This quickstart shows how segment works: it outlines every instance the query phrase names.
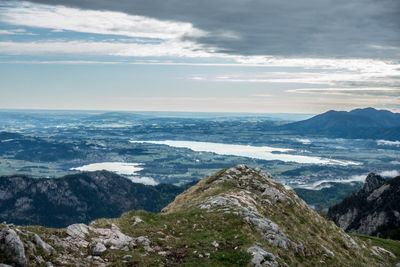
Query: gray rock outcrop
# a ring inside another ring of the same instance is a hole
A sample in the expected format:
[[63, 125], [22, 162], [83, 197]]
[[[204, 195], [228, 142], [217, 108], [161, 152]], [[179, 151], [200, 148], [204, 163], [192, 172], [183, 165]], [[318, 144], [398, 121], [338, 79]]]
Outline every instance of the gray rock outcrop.
[[21, 240], [17, 233], [12, 229], [6, 226], [0, 232], [0, 254], [4, 256], [5, 260], [4, 264], [7, 263], [17, 267], [23, 267], [27, 266], [27, 258], [26, 260], [24, 245]]
[[361, 234], [372, 235], [394, 239], [400, 239], [400, 177], [389, 179], [385, 179], [378, 175], [371, 173], [367, 177], [364, 185], [362, 189], [345, 199], [340, 203], [330, 208], [327, 216], [332, 219], [338, 226], [347, 231]]
[[266, 251], [258, 245], [255, 245], [248, 248], [247, 252], [251, 254], [252, 257], [251, 262], [251, 266], [254, 267], [278, 267], [279, 265], [277, 261], [276, 260], [276, 256]]

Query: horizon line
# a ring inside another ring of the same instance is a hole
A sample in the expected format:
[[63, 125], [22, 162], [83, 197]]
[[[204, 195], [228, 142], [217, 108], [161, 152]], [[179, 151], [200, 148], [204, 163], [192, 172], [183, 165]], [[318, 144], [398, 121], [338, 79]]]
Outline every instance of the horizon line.
[[48, 111], [69, 112], [101, 112], [106, 113], [110, 112], [131, 113], [190, 113], [213, 114], [231, 114], [264, 115], [270, 114], [283, 115], [315, 115], [320, 113], [288, 112], [247, 112], [243, 111], [239, 112], [231, 111], [195, 111], [173, 110], [139, 110], [117, 109], [84, 109], [86, 108], [78, 109], [68, 109], [62, 108], [64, 109], [48, 108], [0, 108], [0, 112], [11, 111], [23, 111], [44, 112]]

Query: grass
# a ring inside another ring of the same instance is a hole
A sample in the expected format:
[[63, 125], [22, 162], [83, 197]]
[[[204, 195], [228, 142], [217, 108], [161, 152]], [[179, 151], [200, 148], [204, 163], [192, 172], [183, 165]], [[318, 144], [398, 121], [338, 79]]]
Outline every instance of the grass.
[[379, 246], [385, 248], [385, 249], [390, 251], [398, 258], [400, 258], [400, 241], [398, 240], [385, 239], [377, 237], [355, 234], [351, 234], [353, 235], [373, 246]]
[[[251, 243], [251, 229], [237, 216], [221, 213], [205, 213], [199, 210], [193, 209], [192, 210], [176, 212], [169, 214], [158, 214], [141, 211], [130, 212], [126, 213], [120, 218], [116, 220], [99, 220], [95, 222], [95, 226], [100, 227], [106, 227], [112, 223], [117, 224], [125, 234], [133, 236], [147, 236], [152, 242], [152, 246], [157, 250], [145, 257], [139, 255], [145, 252], [140, 250], [134, 250], [128, 253], [132, 256], [132, 264], [140, 266], [152, 266], [156, 265], [171, 266], [246, 266], [250, 260], [250, 255], [245, 252], [247, 248]], [[123, 252], [117, 254], [114, 252], [104, 256], [111, 262], [117, 262]], [[133, 221], [136, 216], [140, 218], [145, 222], [132, 226]], [[165, 256], [160, 255], [159, 252], [166, 252]], [[218, 246], [212, 245], [218, 242]]]

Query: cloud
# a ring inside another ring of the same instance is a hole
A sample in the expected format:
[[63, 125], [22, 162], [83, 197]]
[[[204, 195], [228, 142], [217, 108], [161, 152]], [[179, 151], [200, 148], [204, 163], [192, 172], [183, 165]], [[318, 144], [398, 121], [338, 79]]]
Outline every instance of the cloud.
[[[304, 2], [269, 0], [253, 0], [244, 2], [239, 0], [201, 1], [156, 0], [152, 1], [134, 0], [97, 1], [93, 0], [34, 0], [29, 2], [19, 1], [1, 1], [0, 6], [0, 22], [8, 27], [0, 33], [28, 35], [31, 30], [39, 36], [23, 37], [10, 35], [0, 43], [1, 63], [68, 64], [145, 64], [154, 65], [213, 66], [222, 67], [216, 72], [209, 71], [190, 73], [185, 78], [193, 82], [215, 82], [223, 88], [231, 85], [221, 83], [238, 83], [231, 87], [250, 86], [254, 89], [244, 97], [253, 108], [254, 98], [260, 97], [260, 103], [255, 105], [254, 110], [263, 110], [267, 102], [271, 105], [283, 96], [291, 100], [291, 106], [304, 105], [315, 107], [311, 112], [334, 108], [348, 109], [355, 107], [354, 96], [357, 96], [357, 107], [364, 105], [396, 109], [400, 108], [399, 88], [400, 68], [398, 20], [397, 16], [399, 2], [392, 0], [373, 1], [369, 0], [311, 0]], [[255, 67], [251, 72], [244, 67]]]
[[[348, 178], [342, 179], [327, 179], [318, 181], [311, 184], [301, 185], [300, 185], [296, 187], [303, 188], [313, 190], [319, 190], [325, 188], [330, 187], [329, 183], [333, 183], [350, 184], [356, 182], [360, 182], [364, 183], [366, 178], [368, 174], [366, 173], [367, 174], [353, 175]], [[385, 170], [387, 171], [382, 171], [378, 173], [380, 175], [387, 178], [392, 178], [396, 177], [400, 175], [400, 172], [396, 170]]]
[[117, 42], [107, 42], [73, 41], [46, 41], [24, 42], [15, 42], [11, 41], [5, 42], [0, 42], [0, 54], [17, 55], [47, 55], [51, 54], [56, 55], [103, 55], [116, 56], [139, 57], [154, 57], [152, 56], [165, 57], [173, 56], [178, 57], [209, 57], [208, 53], [200, 50], [196, 50], [196, 45], [190, 42], [179, 42], [169, 41], [156, 44], [121, 43]]
[[253, 0], [249, 1], [235, 0], [204, 0], [200, 2], [192, 0], [185, 1], [177, 0], [155, 0], [151, 1], [135, 0], [128, 1], [124, 0], [107, 1], [89, 0], [30, 0], [34, 2], [55, 5], [64, 5], [84, 9], [113, 11], [126, 13], [136, 16], [144, 16], [159, 20], [178, 21], [191, 24], [195, 28], [208, 33], [204, 35], [187, 37], [201, 44], [212, 47], [216, 47], [218, 52], [239, 55], [268, 55], [298, 57], [350, 57], [399, 59], [400, 25], [400, 2], [396, 0], [316, 0], [300, 1], [278, 0]]
[[7, 30], [0, 30], [0, 35], [36, 35], [30, 32], [28, 32], [24, 29], [9, 29]]
[[348, 178], [342, 179], [326, 179], [315, 182], [310, 184], [300, 185], [299, 185], [295, 187], [313, 190], [319, 190], [325, 188], [330, 187], [330, 183], [350, 184], [352, 183], [359, 182], [364, 182], [368, 174], [362, 174], [360, 175], [353, 175]]
[[[362, 81], [363, 75], [384, 74], [386, 79], [388, 75], [399, 75], [398, 62], [377, 59], [357, 58], [337, 58], [338, 53], [328, 53], [312, 54], [301, 52], [301, 42], [290, 42], [290, 45], [299, 45], [298, 49], [276, 52], [267, 49], [273, 42], [276, 47], [284, 47], [289, 40], [279, 40], [292, 36], [285, 34], [285, 30], [294, 31], [298, 23], [311, 23], [302, 20], [307, 19], [305, 8], [311, 4], [300, 5], [283, 1], [267, 0], [268, 1], [254, 0], [252, 5], [243, 5], [242, 1], [234, 0], [229, 2], [229, 11], [218, 9], [207, 9], [215, 4], [207, 0], [199, 4], [195, 1], [188, 1], [179, 4], [174, 0], [166, 0], [162, 2], [155, 0], [160, 5], [154, 5], [153, 1], [143, 1], [135, 0], [127, 2], [119, 0], [110, 2], [85, 0], [80, 1], [44, 0], [30, 2], [39, 2], [48, 4], [36, 4], [24, 1], [6, 1], [0, 4], [0, 22], [22, 26], [48, 29], [54, 32], [68, 31], [95, 34], [112, 35], [148, 39], [153, 46], [115, 45], [111, 54], [121, 56], [143, 56], [138, 50], [152, 51], [154, 57], [160, 55], [155, 53], [164, 49], [172, 52], [161, 51], [161, 56], [170, 55], [195, 57], [215, 57], [228, 63], [237, 63], [249, 66], [253, 65], [303, 67], [313, 68], [317, 67], [324, 70], [340, 69], [360, 72], [357, 80]], [[329, 72], [313, 78], [312, 73], [298, 73], [297, 81], [330, 82], [326, 79], [349, 80], [349, 74], [354, 78], [355, 74]], [[24, 51], [16, 52], [17, 48], [29, 50], [35, 43], [22, 44], [9, 42], [8, 45], [15, 45], [16, 49], [4, 48], [7, 44], [1, 44], [5, 51], [13, 51], [17, 53], [28, 54]], [[78, 44], [82, 45], [81, 55], [90, 44], [86, 41], [69, 39], [66, 43], [75, 42], [75, 48], [66, 50], [79, 50]], [[254, 21], [257, 15], [261, 16], [263, 12], [271, 13], [274, 9], [281, 11], [291, 11], [284, 16], [285, 24], [282, 17], [277, 15], [259, 17]], [[59, 46], [61, 50], [62, 44], [57, 40], [41, 40], [40, 45], [44, 47]], [[238, 42], [253, 46], [259, 46], [260, 53], [251, 52], [252, 48], [242, 44], [240, 50], [228, 47]], [[370, 49], [381, 49], [393, 52], [396, 47], [382, 44], [369, 45]], [[230, 79], [230, 81], [264, 82], [269, 80], [258, 77], [254, 79]], [[338, 4], [329, 3], [332, 0], [324, 0], [315, 2], [315, 8], [321, 8], [321, 1], [336, 8]], [[260, 38], [271, 31], [277, 37], [260, 42]], [[284, 82], [289, 79], [296, 83], [296, 77], [283, 76], [273, 82]], [[371, 12], [387, 12], [388, 5]], [[245, 13], [249, 16], [238, 16], [236, 22], [232, 16], [237, 13]], [[272, 10], [260, 11], [257, 6], [267, 7]], [[112, 44], [99, 42], [108, 50]], [[288, 24], [295, 18], [300, 19], [295, 25]], [[245, 31], [238, 31], [235, 27], [249, 28]], [[307, 32], [295, 32], [294, 36], [307, 34]], [[258, 28], [263, 23], [262, 32], [257, 32]], [[357, 53], [350, 53], [346, 56], [355, 57]], [[345, 5], [342, 11], [348, 11], [349, 6]], [[251, 33], [252, 39], [244, 38]], [[294, 7], [298, 8], [299, 13], [293, 11]], [[219, 10], [211, 14], [209, 10]], [[132, 40], [124, 43], [136, 43]], [[375, 53], [368, 53], [373, 58]], [[120, 46], [117, 52], [115, 46]], [[45, 49], [39, 49], [43, 54]], [[391, 60], [395, 58], [391, 53]], [[373, 40], [377, 39], [376, 33]], [[102, 50], [98, 47], [95, 51]], [[275, 19], [277, 23], [270, 21]], [[351, 38], [345, 41], [351, 42]], [[307, 77], [299, 76], [303, 74]]]
[[150, 177], [132, 176], [131, 176], [126, 177], [132, 181], [132, 182], [137, 183], [142, 183], [140, 184], [155, 186], [159, 184], [154, 178]]
[[[0, 22], [20, 26], [49, 29], [52, 33], [68, 31], [90, 34], [115, 35], [117, 39], [105, 41], [86, 40], [69, 38], [63, 39], [30, 40], [22, 42], [9, 41], [0, 43], [0, 53], [18, 55], [59, 54], [66, 54], [107, 55], [136, 57], [159, 56], [192, 57], [200, 57], [209, 56], [212, 48], [203, 48], [201, 44], [195, 43], [192, 39], [207, 35], [207, 33], [196, 28], [190, 23], [155, 19], [143, 16], [129, 15], [121, 12], [86, 10], [61, 6], [42, 5], [32, 4], [28, 2], [20, 2], [8, 1], [0, 5]], [[118, 36], [122, 37], [137, 38], [121, 40]], [[11, 31], [4, 31], [3, 33], [11, 34]], [[23, 29], [17, 33], [23, 33]]]
[[400, 176], [400, 172], [396, 170], [389, 170], [387, 171], [383, 171], [379, 173], [381, 176], [386, 177], [393, 178], [399, 176]]
[[302, 59], [280, 58], [271, 58], [247, 57], [245, 61], [242, 56], [234, 59], [240, 64], [248, 65], [255, 64], [259, 66], [265, 66], [266, 70], [258, 69], [252, 72], [244, 71], [231, 71], [228, 73], [208, 74], [204, 76], [198, 76], [197, 80], [212, 82], [229, 83], [264, 84], [272, 89], [273, 87], [290, 88], [285, 90], [288, 94], [308, 95], [345, 96], [374, 97], [391, 96], [399, 105], [400, 87], [400, 64], [395, 62], [367, 59], [316, 59], [306, 58]]
[[400, 96], [400, 88], [303, 88], [299, 89], [291, 89], [286, 91], [290, 93], [309, 94], [332, 95], [346, 95], [369, 96]]
[[18, 2], [12, 5], [0, 6], [1, 15], [0, 22], [16, 25], [52, 29], [56, 31], [70, 31], [100, 34], [116, 35], [132, 37], [155, 38], [164, 40], [185, 38], [192, 37], [199, 37], [207, 34], [199, 29], [194, 28], [192, 24], [187, 22], [163, 21], [147, 17], [129, 15], [121, 12], [85, 10], [60, 6], [40, 5], [36, 5], [25, 2]]
[[394, 141], [382, 140], [378, 140], [376, 141], [378, 146], [391, 146], [400, 147], [400, 141]]

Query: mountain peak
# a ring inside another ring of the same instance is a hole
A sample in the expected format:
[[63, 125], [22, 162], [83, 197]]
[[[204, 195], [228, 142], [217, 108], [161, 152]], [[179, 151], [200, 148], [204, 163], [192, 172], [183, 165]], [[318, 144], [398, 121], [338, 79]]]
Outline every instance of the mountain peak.
[[385, 183], [385, 179], [379, 175], [376, 174], [372, 172], [373, 173], [368, 174], [368, 176], [367, 176], [363, 187], [361, 192], [365, 193], [369, 193], [373, 191], [381, 186]]
[[190, 206], [197, 205], [198, 207], [199, 200], [204, 200], [202, 196], [207, 196], [211, 195], [215, 192], [221, 192], [216, 188], [224, 188], [238, 190], [242, 190], [244, 189], [255, 194], [265, 192], [267, 188], [272, 188], [279, 187], [280, 189], [284, 189], [283, 185], [278, 184], [272, 180], [272, 176], [260, 170], [261, 169], [251, 168], [242, 164], [234, 167], [222, 170], [204, 179], [180, 195], [162, 211], [166, 213], [188, 208]]
[[229, 183], [233, 185], [238, 188], [250, 188], [250, 187], [254, 188], [258, 187], [263, 184], [263, 185], [267, 185], [273, 182], [272, 176], [270, 174], [263, 172], [257, 168], [252, 168], [246, 165], [242, 164], [231, 168], [226, 169], [216, 173], [216, 174], [205, 179], [205, 182], [209, 184], [214, 183], [218, 184], [219, 183]]
[[378, 175], [371, 173], [367, 176], [364, 186], [361, 190], [345, 199], [329, 209], [328, 216], [339, 226], [346, 231], [351, 232], [368, 235], [373, 235], [387, 238], [400, 240], [400, 209], [398, 204], [400, 200], [399, 194], [400, 186], [400, 177], [389, 179], [385, 179]]
[[281, 126], [282, 129], [291, 131], [297, 134], [313, 134], [334, 137], [355, 139], [375, 139], [398, 140], [400, 129], [400, 113], [393, 113], [387, 110], [379, 110], [369, 107], [368, 108], [356, 109], [348, 112], [346, 111], [337, 111], [331, 110], [306, 120], [291, 123]]
[[369, 111], [376, 112], [381, 111], [372, 107], [367, 107], [365, 108], [359, 108], [351, 110], [350, 112], [361, 111]]

